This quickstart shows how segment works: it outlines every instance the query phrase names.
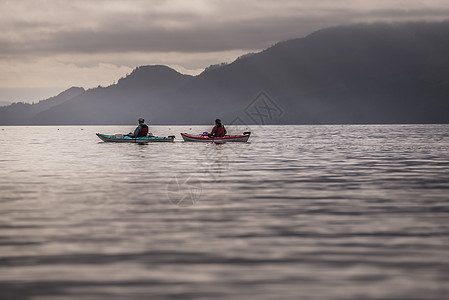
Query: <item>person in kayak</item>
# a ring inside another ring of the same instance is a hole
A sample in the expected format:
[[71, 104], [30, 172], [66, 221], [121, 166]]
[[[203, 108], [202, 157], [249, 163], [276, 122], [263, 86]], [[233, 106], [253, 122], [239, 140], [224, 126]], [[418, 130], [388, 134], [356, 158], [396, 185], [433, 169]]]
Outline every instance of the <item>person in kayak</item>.
[[139, 124], [135, 130], [134, 133], [131, 133], [126, 136], [128, 136], [132, 138], [142, 137], [146, 137], [148, 133], [148, 127], [145, 123], [145, 121], [143, 118], [139, 118], [138, 120], [138, 124]]
[[221, 137], [225, 136], [227, 132], [220, 119], [216, 119], [215, 121], [215, 125], [212, 130], [210, 134], [207, 136], [212, 137]]

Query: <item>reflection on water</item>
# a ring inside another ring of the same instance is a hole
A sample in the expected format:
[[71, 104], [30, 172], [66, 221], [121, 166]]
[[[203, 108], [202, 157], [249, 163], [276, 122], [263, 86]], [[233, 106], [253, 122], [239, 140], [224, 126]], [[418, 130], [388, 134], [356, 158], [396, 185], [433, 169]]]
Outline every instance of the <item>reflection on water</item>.
[[[1, 127], [0, 135], [0, 291], [3, 299], [351, 299], [447, 299], [449, 292], [449, 171], [449, 125], [348, 125], [343, 126], [267, 126], [252, 128], [253, 135], [247, 144], [201, 144], [180, 142], [179, 132], [204, 132], [208, 127], [163, 126], [150, 128], [154, 134], [165, 136], [177, 134], [177, 142], [145, 145], [102, 143], [94, 132], [117, 133], [131, 131], [126, 127]], [[238, 134], [246, 128], [234, 128]]]

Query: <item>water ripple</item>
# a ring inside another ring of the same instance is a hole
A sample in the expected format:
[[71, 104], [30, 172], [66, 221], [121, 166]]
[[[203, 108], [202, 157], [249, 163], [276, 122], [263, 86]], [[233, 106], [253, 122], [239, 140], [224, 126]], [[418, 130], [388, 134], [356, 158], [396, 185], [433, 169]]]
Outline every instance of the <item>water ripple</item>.
[[[449, 125], [331, 125], [325, 126], [255, 126], [250, 143], [225, 145], [185, 143], [178, 139], [175, 143], [140, 145], [102, 143], [96, 137], [94, 132], [117, 133], [133, 130], [123, 126], [84, 126], [82, 131], [76, 126], [51, 127], [27, 127], [31, 140], [18, 134], [23, 129], [12, 126], [0, 133], [0, 291], [3, 299], [149, 299], [439, 299], [446, 299], [449, 294], [449, 203], [447, 194], [449, 186]], [[203, 126], [160, 126], [151, 128], [153, 133], [164, 136], [179, 132], [202, 132], [209, 129]], [[71, 142], [61, 143], [61, 139], [68, 136]]]

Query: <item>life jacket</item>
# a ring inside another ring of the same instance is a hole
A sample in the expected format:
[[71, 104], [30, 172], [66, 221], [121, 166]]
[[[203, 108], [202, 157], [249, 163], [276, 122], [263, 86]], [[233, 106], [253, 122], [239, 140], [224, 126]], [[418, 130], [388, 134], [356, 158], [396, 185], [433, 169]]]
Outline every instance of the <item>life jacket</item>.
[[213, 128], [212, 133], [214, 135], [217, 137], [221, 137], [225, 136], [227, 132], [226, 131], [226, 130], [222, 124], [220, 127], [216, 126]]
[[142, 124], [141, 126], [141, 130], [138, 136], [139, 137], [145, 137], [148, 133], [148, 126], [146, 124]]

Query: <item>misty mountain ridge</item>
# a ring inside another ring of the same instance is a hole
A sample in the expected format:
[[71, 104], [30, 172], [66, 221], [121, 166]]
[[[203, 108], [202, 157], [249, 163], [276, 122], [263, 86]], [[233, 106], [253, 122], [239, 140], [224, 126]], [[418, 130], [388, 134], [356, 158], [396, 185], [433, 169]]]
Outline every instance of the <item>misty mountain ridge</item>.
[[133, 72], [113, 85], [87, 90], [75, 88], [35, 105], [15, 104], [0, 108], [0, 124], [134, 124], [138, 117], [143, 117], [151, 124], [211, 124], [216, 117], [221, 117], [226, 124], [236, 117], [246, 118], [244, 122], [253, 123], [258, 121], [248, 117], [248, 112], [255, 99], [261, 92], [275, 105], [280, 108], [278, 118], [265, 118], [264, 123], [302, 124], [387, 123], [449, 123], [449, 38], [449, 22], [422, 23], [344, 25], [320, 30], [305, 37], [281, 42], [261, 52], [242, 56], [233, 62], [213, 65], [197, 76], [184, 75], [166, 66], [144, 66], [136, 68]]
[[16, 102], [4, 107], [0, 107], [0, 124], [5, 125], [24, 125], [33, 124], [31, 121], [35, 115], [52, 107], [61, 104], [78, 96], [85, 92], [84, 88], [76, 87], [72, 87], [62, 92], [56, 96], [49, 98], [45, 100], [42, 100], [37, 103], [32, 103]]

